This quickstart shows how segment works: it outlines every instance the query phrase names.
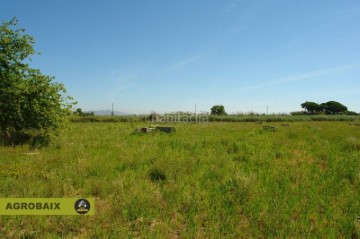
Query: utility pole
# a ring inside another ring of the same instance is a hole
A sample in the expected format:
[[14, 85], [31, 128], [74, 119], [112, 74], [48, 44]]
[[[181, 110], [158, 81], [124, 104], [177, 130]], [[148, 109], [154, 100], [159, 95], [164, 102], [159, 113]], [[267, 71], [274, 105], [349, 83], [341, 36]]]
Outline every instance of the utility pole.
[[268, 104], [267, 106], [267, 116], [268, 114]]
[[114, 103], [112, 103], [112, 109], [111, 116], [114, 116]]
[[195, 122], [197, 122], [197, 112], [196, 103], [195, 106]]

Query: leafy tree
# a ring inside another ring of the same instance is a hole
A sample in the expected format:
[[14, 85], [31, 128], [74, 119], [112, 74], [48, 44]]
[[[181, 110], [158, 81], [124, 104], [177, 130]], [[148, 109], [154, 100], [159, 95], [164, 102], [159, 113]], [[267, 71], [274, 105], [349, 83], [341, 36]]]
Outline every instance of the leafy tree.
[[301, 104], [301, 107], [305, 109], [308, 113], [312, 114], [316, 114], [322, 111], [322, 107], [318, 104], [314, 102], [310, 102], [306, 101], [305, 103]]
[[319, 104], [312, 102], [308, 102], [308, 101], [302, 104], [301, 103], [301, 107], [305, 109], [307, 113], [314, 114], [320, 113], [323, 112], [326, 114], [339, 114], [339, 113], [344, 114], [352, 114], [355, 112], [350, 112], [350, 113], [347, 111], [347, 107], [338, 102], [334, 101], [329, 101], [325, 103]]
[[223, 105], [214, 105], [211, 109], [211, 115], [226, 115], [225, 109]]
[[93, 116], [95, 115], [94, 112], [83, 112], [81, 108], [77, 108], [73, 113], [78, 116], [86, 117], [87, 116]]
[[83, 114], [83, 112], [81, 108], [77, 108], [75, 112], [73, 112], [77, 115], [82, 116]]
[[347, 110], [347, 107], [338, 102], [334, 101], [328, 101], [330, 102], [323, 103], [320, 105], [323, 110], [326, 114], [337, 114], [348, 111]]
[[31, 68], [28, 64], [31, 60], [30, 56], [36, 53], [33, 47], [34, 41], [33, 37], [26, 34], [24, 29], [16, 29], [18, 21], [14, 18], [8, 22], [4, 21], [0, 27], [0, 137], [8, 143], [17, 143], [16, 141], [27, 136], [32, 135], [40, 136], [46, 138], [57, 134], [64, 125], [73, 103], [72, 98], [66, 95], [66, 90], [63, 84], [54, 81], [54, 77], [49, 76], [42, 74], [40, 70]]

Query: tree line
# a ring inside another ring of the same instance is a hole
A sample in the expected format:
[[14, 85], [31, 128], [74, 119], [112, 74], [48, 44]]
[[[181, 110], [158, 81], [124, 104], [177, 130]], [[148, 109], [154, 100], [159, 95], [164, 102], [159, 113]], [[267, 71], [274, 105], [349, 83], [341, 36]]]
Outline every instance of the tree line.
[[90, 116], [94, 116], [96, 114], [93, 112], [86, 112], [82, 111], [82, 110], [81, 108], [77, 108], [74, 112], [73, 110], [73, 115], [79, 116], [82, 117]]
[[348, 108], [344, 105], [338, 102], [334, 101], [329, 101], [325, 103], [321, 103], [319, 104], [314, 102], [308, 101], [305, 102], [301, 104], [301, 106], [305, 111], [302, 113], [306, 114], [317, 115], [319, 114], [334, 115], [338, 114], [343, 115], [357, 115], [357, 113], [352, 111], [348, 111]]
[[[326, 115], [358, 115], [357, 113], [352, 111], [348, 111], [348, 108], [344, 105], [338, 102], [334, 101], [327, 101], [329, 102], [319, 104], [314, 102], [307, 101], [303, 103], [302, 102], [301, 107], [306, 111], [294, 112], [290, 113], [293, 115], [319, 115], [323, 114]], [[210, 109], [211, 111], [211, 115], [223, 116], [227, 115], [225, 108], [223, 105], [215, 105]]]

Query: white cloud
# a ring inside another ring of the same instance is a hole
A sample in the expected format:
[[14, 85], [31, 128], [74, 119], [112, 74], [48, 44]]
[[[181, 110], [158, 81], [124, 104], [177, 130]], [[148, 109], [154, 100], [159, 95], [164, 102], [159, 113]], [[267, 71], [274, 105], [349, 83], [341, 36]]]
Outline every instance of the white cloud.
[[266, 82], [262, 84], [253, 85], [243, 88], [244, 90], [260, 88], [266, 87], [274, 85], [283, 84], [291, 82], [308, 80], [317, 77], [347, 70], [351, 69], [360, 68], [360, 64], [350, 64], [352, 65], [347, 65], [329, 68], [322, 69], [301, 74], [287, 77], [279, 79], [274, 81]]
[[170, 66], [170, 69], [175, 70], [179, 69], [183, 67], [191, 64], [199, 60], [202, 57], [199, 55], [195, 55], [193, 56], [192, 56], [188, 58], [181, 60]]

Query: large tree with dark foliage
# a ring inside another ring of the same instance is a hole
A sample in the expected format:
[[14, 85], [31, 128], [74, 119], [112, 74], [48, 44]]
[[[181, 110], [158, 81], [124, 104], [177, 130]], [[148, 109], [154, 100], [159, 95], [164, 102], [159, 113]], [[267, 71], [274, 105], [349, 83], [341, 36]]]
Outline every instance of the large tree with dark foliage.
[[211, 109], [211, 115], [226, 115], [225, 109], [223, 105], [214, 105]]
[[351, 112], [347, 111], [347, 107], [338, 102], [334, 101], [329, 101], [325, 103], [318, 104], [314, 102], [310, 102], [308, 101], [302, 104], [301, 103], [301, 107], [305, 109], [308, 114], [316, 114], [323, 113], [331, 115], [329, 114], [356, 114], [355, 112]]
[[334, 101], [328, 101], [330, 102], [323, 103], [320, 105], [323, 111], [327, 114], [336, 114], [343, 113], [347, 111], [347, 107], [338, 102]]
[[301, 103], [301, 107], [305, 109], [308, 113], [313, 114], [315, 114], [321, 112], [321, 110], [322, 110], [320, 105], [314, 102], [307, 102], [309, 101], [306, 102], [302, 104]]

